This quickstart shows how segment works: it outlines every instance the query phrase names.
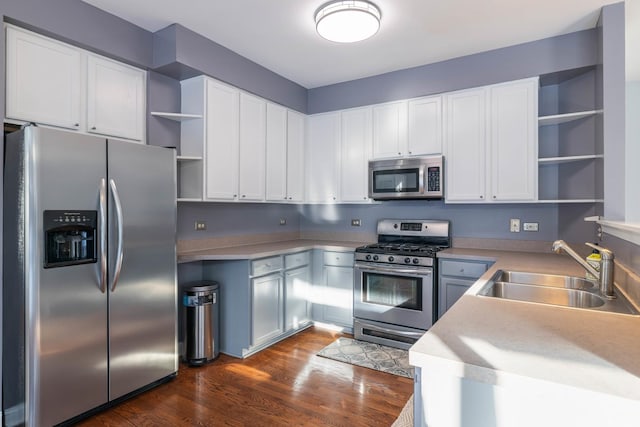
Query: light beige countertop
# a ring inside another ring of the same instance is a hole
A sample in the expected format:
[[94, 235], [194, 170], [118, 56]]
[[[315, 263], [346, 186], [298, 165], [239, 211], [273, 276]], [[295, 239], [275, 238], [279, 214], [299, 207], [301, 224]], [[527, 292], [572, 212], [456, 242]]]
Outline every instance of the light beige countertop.
[[557, 254], [531, 253], [468, 249], [450, 249], [438, 253], [438, 258], [478, 259], [496, 262], [410, 350], [411, 365], [449, 372], [453, 376], [496, 385], [512, 385], [527, 386], [527, 381], [540, 381], [561, 386], [575, 387], [640, 402], [640, 316], [632, 316], [522, 302], [476, 295], [498, 269], [573, 275], [584, 277], [584, 270], [571, 258]]
[[313, 240], [293, 239], [295, 240], [277, 241], [271, 242], [205, 249], [190, 251], [182, 251], [178, 252], [178, 263], [182, 263], [198, 261], [227, 260], [254, 259], [294, 252], [315, 249], [320, 249], [334, 251], [352, 251], [356, 248], [369, 242], [356, 242], [321, 240]]

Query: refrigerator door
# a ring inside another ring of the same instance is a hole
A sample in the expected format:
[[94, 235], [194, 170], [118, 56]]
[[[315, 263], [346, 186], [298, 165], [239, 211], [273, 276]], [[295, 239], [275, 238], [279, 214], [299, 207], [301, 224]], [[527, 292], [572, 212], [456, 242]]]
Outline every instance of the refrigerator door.
[[[16, 203], [16, 212], [24, 226], [25, 245], [24, 254], [25, 353], [27, 393], [26, 398], [26, 424], [32, 426], [54, 425], [107, 402], [108, 371], [107, 350], [107, 297], [100, 284], [102, 254], [97, 243], [98, 256], [95, 262], [44, 269], [45, 236], [42, 219], [46, 210], [57, 210], [70, 213], [70, 222], [74, 211], [92, 211], [99, 217], [100, 183], [106, 176], [105, 139], [42, 128], [29, 127], [24, 130], [24, 173], [23, 202]], [[17, 285], [4, 283], [4, 287]]]
[[157, 147], [114, 141], [108, 141], [109, 202], [109, 325], [110, 329], [109, 348], [110, 368], [109, 399], [115, 399], [177, 372], [178, 365], [177, 346], [176, 225], [176, 163], [174, 150]]

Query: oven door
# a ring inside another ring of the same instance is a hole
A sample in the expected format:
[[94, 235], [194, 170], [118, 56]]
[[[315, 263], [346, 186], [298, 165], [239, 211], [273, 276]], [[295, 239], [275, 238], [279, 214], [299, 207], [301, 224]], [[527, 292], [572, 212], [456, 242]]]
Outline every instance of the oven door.
[[427, 330], [432, 326], [434, 309], [434, 290], [433, 269], [428, 267], [395, 266], [361, 263], [356, 262], [354, 266], [354, 317], [395, 325], [423, 330]]

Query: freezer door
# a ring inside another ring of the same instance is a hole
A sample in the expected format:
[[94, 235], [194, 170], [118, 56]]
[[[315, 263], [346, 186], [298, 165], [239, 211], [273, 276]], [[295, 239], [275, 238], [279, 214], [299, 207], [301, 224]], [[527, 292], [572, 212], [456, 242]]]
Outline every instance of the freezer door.
[[174, 150], [150, 146], [114, 141], [108, 141], [109, 206], [109, 325], [110, 329], [109, 348], [110, 367], [109, 398], [113, 400], [176, 372], [178, 364], [177, 351], [176, 223], [176, 166]]
[[[24, 174], [23, 201], [15, 203], [12, 211], [5, 209], [5, 215], [16, 213], [25, 227], [24, 268], [24, 302], [27, 399], [26, 424], [30, 426], [54, 425], [107, 402], [107, 296], [100, 288], [100, 252], [96, 262], [50, 268], [45, 268], [43, 217], [45, 210], [56, 210], [72, 213], [77, 210], [98, 212], [100, 181], [106, 177], [105, 139], [42, 128], [29, 127], [24, 132]], [[4, 283], [5, 287], [18, 291], [19, 283]], [[15, 348], [5, 348], [5, 351], [21, 351]]]

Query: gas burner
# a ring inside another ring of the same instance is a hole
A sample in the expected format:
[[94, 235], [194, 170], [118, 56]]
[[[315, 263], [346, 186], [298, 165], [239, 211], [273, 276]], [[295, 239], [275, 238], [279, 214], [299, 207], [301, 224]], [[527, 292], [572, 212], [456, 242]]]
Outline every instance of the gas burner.
[[409, 221], [383, 220], [378, 223], [378, 242], [365, 246], [356, 249], [356, 260], [363, 262], [373, 262], [379, 264], [399, 264], [419, 266], [430, 266], [434, 264], [435, 253], [450, 246], [449, 221], [413, 220]]

